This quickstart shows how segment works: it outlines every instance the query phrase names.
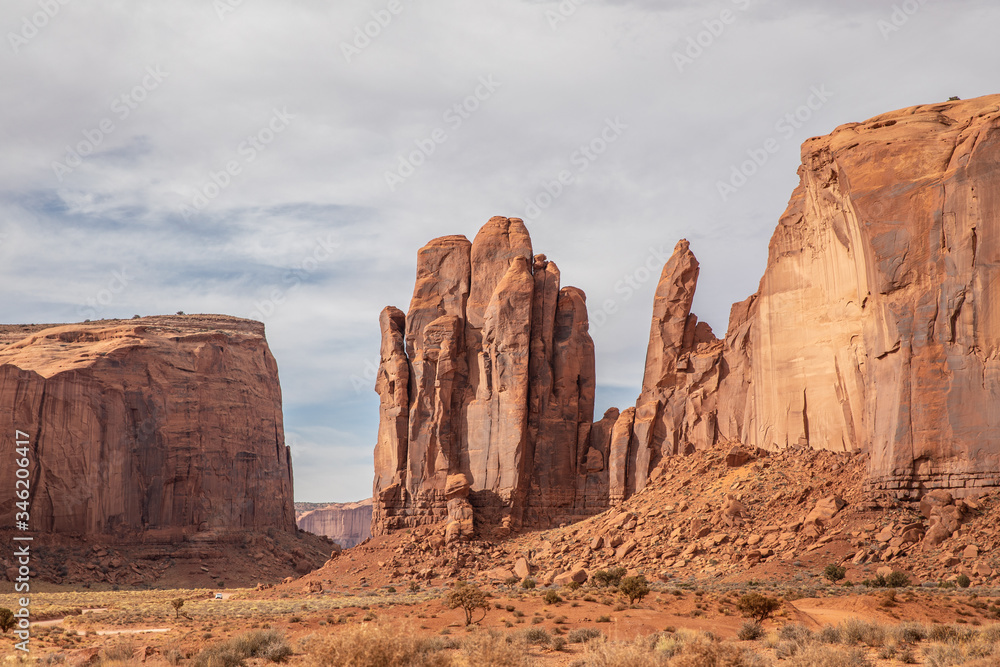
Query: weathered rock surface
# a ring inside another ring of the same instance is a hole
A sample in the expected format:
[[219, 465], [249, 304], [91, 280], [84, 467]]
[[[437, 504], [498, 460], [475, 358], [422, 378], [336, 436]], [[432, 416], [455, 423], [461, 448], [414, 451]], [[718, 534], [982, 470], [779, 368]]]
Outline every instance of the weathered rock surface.
[[1000, 309], [996, 308], [1000, 263], [1000, 95], [910, 108], [839, 127], [828, 136], [811, 139], [803, 144], [799, 183], [772, 239], [767, 269], [747, 314], [747, 339], [726, 339], [731, 350], [749, 357], [749, 388], [738, 431], [727, 434], [750, 444], [773, 449], [795, 443], [844, 451], [868, 450], [871, 454], [870, 480], [876, 486], [920, 498], [924, 489], [949, 488], [960, 497], [976, 489], [1000, 484], [1000, 413], [994, 409], [1000, 390]]
[[328, 537], [343, 548], [352, 548], [371, 536], [372, 510], [372, 500], [369, 498], [355, 503], [332, 503], [319, 505], [311, 503], [296, 503], [296, 521], [299, 528], [315, 534]]
[[396, 528], [446, 521], [449, 540], [470, 537], [474, 519], [492, 526], [546, 525], [591, 514], [606, 507], [607, 459], [611, 421], [607, 416], [592, 430], [595, 379], [593, 343], [589, 335], [585, 295], [575, 287], [560, 288], [560, 271], [542, 255], [533, 256], [530, 238], [521, 220], [494, 217], [480, 230], [472, 244], [462, 235], [435, 239], [418, 252], [416, 287], [407, 315], [390, 306], [381, 315], [382, 353], [376, 387], [381, 403], [374, 489], [373, 529], [377, 534]]
[[929, 489], [950, 489], [958, 498], [1000, 484], [1000, 413], [994, 408], [1000, 392], [1000, 308], [996, 308], [1000, 267], [1000, 95], [976, 99], [913, 107], [844, 126], [803, 143], [799, 183], [771, 240], [767, 267], [756, 294], [733, 306], [726, 339], [720, 342], [689, 313], [699, 266], [684, 241], [678, 244], [658, 283], [644, 379], [627, 450], [621, 437], [612, 440], [611, 500], [642, 490], [659, 459], [726, 441], [772, 450], [798, 445], [846, 452], [869, 451], [871, 485], [917, 500]]
[[[272, 529], [294, 533], [291, 460], [284, 439], [278, 370], [260, 323], [223, 316], [180, 316], [56, 326], [0, 327], [0, 422], [28, 434], [31, 448], [31, 529], [40, 533], [86, 537], [105, 542], [171, 542], [196, 537], [203, 541], [229, 532]], [[0, 482], [0, 512], [13, 517], [15, 498], [13, 474]], [[9, 461], [14, 460], [14, 440], [8, 437], [1, 440], [0, 453]]]

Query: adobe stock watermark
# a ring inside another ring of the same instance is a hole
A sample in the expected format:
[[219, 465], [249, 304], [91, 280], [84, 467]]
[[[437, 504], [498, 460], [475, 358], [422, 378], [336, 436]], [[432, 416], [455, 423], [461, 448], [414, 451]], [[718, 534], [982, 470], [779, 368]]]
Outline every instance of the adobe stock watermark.
[[296, 116], [288, 112], [286, 108], [279, 109], [275, 108], [271, 117], [259, 130], [249, 136], [236, 147], [236, 154], [241, 159], [229, 159], [218, 171], [212, 170], [204, 182], [195, 188], [195, 193], [188, 204], [181, 205], [180, 212], [185, 220], [189, 220], [204, 209], [232, 184], [234, 178], [242, 174], [244, 169], [255, 161], [270, 146], [277, 136], [285, 131]]
[[353, 31], [353, 39], [349, 42], [344, 40], [340, 44], [340, 49], [348, 65], [373, 43], [383, 33], [404, 10], [405, 6], [402, 0], [389, 0], [384, 8], [370, 11], [372, 20], [366, 22], [362, 25], [356, 26]]
[[556, 31], [561, 24], [569, 20], [587, 0], [561, 0], [557, 5], [555, 9], [547, 9], [545, 12], [546, 19], [552, 31]]
[[354, 373], [350, 377], [350, 381], [355, 394], [360, 394], [374, 389], [379, 366], [373, 363], [370, 359], [366, 359], [360, 375]]
[[893, 4], [891, 13], [886, 17], [880, 18], [876, 24], [885, 41], [888, 41], [892, 34], [901, 30], [920, 9], [926, 4], [928, 0], [904, 0], [901, 4]]
[[638, 289], [652, 279], [658, 280], [663, 267], [672, 255], [672, 249], [665, 249], [662, 245], [658, 248], [650, 246], [645, 260], [632, 271], [624, 275], [612, 286], [617, 297], [604, 299], [595, 310], [592, 305], [589, 316], [591, 328], [601, 328], [608, 320], [609, 316], [617, 314], [622, 304], [627, 303], [634, 295]]
[[93, 127], [82, 131], [83, 139], [74, 145], [67, 145], [65, 156], [62, 161], [53, 161], [52, 168], [59, 183], [78, 167], [104, 143], [105, 139], [117, 129], [114, 118], [123, 123], [162, 83], [169, 76], [169, 72], [162, 71], [159, 65], [147, 67], [141, 81], [129, 90], [114, 98], [108, 107], [113, 116], [106, 116]]
[[295, 263], [282, 277], [282, 285], [273, 287], [266, 297], [254, 303], [254, 309], [248, 318], [259, 321], [265, 321], [277, 311], [279, 306], [285, 303], [288, 293], [306, 281], [320, 266], [334, 257], [341, 246], [336, 234], [330, 233], [324, 238], [316, 239], [310, 252], [301, 260]]
[[569, 156], [569, 163], [575, 167], [575, 172], [568, 169], [560, 170], [552, 181], [543, 181], [541, 191], [525, 200], [525, 208], [520, 217], [527, 221], [535, 220], [558, 199], [559, 199], [569, 186], [575, 183], [579, 175], [587, 171], [593, 163], [606, 153], [610, 146], [619, 140], [629, 126], [616, 116], [614, 119], [608, 118], [600, 132], [591, 140], [583, 144]]
[[102, 289], [98, 290], [96, 294], [86, 299], [78, 306], [77, 313], [81, 320], [90, 320], [99, 319], [98, 315], [102, 313], [104, 308], [112, 305], [118, 296], [124, 292], [135, 279], [131, 268], [123, 266], [120, 270], [111, 272], [111, 277]]
[[779, 118], [774, 125], [774, 129], [780, 136], [767, 138], [761, 145], [746, 150], [748, 158], [740, 163], [731, 165], [729, 179], [717, 181], [716, 186], [722, 201], [725, 202], [748, 182], [770, 159], [775, 154], [779, 152], [784, 144], [794, 136], [833, 95], [824, 85], [812, 86], [809, 95], [803, 104]]
[[227, 15], [233, 13], [243, 6], [245, 0], [213, 0], [213, 7], [221, 23], [224, 22]]
[[8, 32], [8, 39], [15, 55], [19, 55], [21, 49], [37, 36], [61, 11], [63, 6], [68, 4], [73, 0], [38, 0], [39, 11], [22, 17], [20, 29], [16, 32]]
[[672, 53], [672, 58], [679, 72], [683, 73], [685, 68], [693, 64], [724, 35], [728, 28], [736, 22], [739, 16], [739, 12], [748, 10], [751, 4], [751, 0], [731, 0], [732, 4], [736, 6], [736, 10], [727, 8], [720, 11], [716, 17], [702, 21], [702, 29], [683, 40], [676, 46]]
[[424, 137], [414, 140], [415, 149], [406, 154], [398, 154], [396, 169], [384, 171], [384, 181], [392, 193], [427, 162], [436, 151], [438, 147], [448, 141], [452, 134], [456, 131], [480, 109], [482, 104], [491, 98], [502, 84], [494, 79], [493, 75], [479, 76], [478, 84], [472, 93], [454, 104], [443, 113], [442, 119], [446, 127], [437, 127]]

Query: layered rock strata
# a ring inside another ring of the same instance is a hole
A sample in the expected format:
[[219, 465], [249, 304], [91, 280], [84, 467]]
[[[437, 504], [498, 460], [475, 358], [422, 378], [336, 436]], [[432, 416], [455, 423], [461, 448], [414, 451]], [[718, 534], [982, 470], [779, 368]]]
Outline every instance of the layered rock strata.
[[[462, 235], [435, 239], [418, 252], [416, 284], [407, 314], [389, 306], [381, 314], [382, 347], [376, 390], [380, 397], [379, 435], [375, 455], [373, 532], [446, 520], [451, 540], [471, 536], [475, 520], [507, 528], [569, 520], [607, 506], [602, 482], [609, 443], [591, 440], [594, 400], [594, 350], [588, 327], [585, 295], [575, 287], [560, 288], [560, 271], [543, 255], [533, 256], [531, 240], [521, 220], [494, 217], [480, 230], [472, 244]], [[610, 432], [610, 423], [602, 420], [601, 434]]]
[[299, 528], [317, 535], [328, 537], [345, 549], [356, 546], [371, 536], [372, 498], [353, 503], [331, 503], [317, 506], [313, 504], [296, 503], [296, 523]]
[[[294, 533], [291, 459], [285, 444], [277, 367], [265, 341], [263, 324], [222, 316], [153, 317], [149, 318], [47, 327], [0, 327], [0, 425], [28, 434], [30, 469], [30, 528], [37, 533], [85, 537], [109, 543], [171, 542], [190, 538], [209, 539], [235, 532], [274, 529]], [[0, 514], [14, 517], [15, 480], [12, 474], [0, 481]], [[15, 460], [13, 437], [0, 439], [0, 454], [8, 461]]]

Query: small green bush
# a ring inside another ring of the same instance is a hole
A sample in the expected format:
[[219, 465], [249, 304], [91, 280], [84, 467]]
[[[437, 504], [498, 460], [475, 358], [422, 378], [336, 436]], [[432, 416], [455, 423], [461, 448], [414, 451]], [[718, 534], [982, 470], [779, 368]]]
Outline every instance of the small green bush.
[[533, 589], [537, 586], [535, 580], [529, 577], [521, 581], [521, 587], [525, 589]]
[[544, 600], [546, 604], [553, 605], [557, 604], [563, 601], [563, 598], [557, 594], [555, 590], [548, 590], [544, 596]]
[[478, 609], [482, 609], [485, 617], [488, 607], [485, 595], [476, 585], [460, 581], [455, 586], [446, 599], [446, 604], [452, 609], [461, 607], [465, 613], [465, 625], [467, 626], [472, 624], [473, 613]]
[[909, 576], [905, 573], [900, 571], [893, 571], [885, 580], [887, 586], [892, 588], [903, 587], [908, 587], [910, 584]]
[[845, 578], [846, 574], [846, 567], [831, 563], [825, 567], [823, 574], [825, 578], [834, 583]]
[[762, 622], [771, 616], [781, 605], [779, 600], [756, 593], [742, 595], [737, 604], [737, 608], [743, 616], [757, 621]]
[[622, 578], [619, 588], [620, 592], [626, 596], [629, 600], [630, 604], [634, 604], [637, 600], [640, 601], [650, 592], [649, 584], [643, 575]]
[[965, 574], [963, 573], [958, 576], [956, 582], [960, 588], [967, 588], [970, 586], [971, 582], [970, 578]]
[[599, 570], [593, 573], [591, 579], [597, 586], [612, 587], [618, 587], [627, 573], [626, 568], [621, 567], [617, 567], [607, 571], [603, 570]]

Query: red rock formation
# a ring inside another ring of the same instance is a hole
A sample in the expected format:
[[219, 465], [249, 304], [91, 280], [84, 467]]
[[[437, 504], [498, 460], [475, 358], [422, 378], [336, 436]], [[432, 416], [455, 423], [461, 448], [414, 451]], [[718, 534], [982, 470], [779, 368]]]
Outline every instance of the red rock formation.
[[312, 503], [296, 503], [296, 523], [300, 529], [330, 538], [343, 548], [352, 548], [371, 536], [372, 512], [372, 498], [353, 503], [332, 503], [318, 506]]
[[[273, 528], [294, 533], [291, 460], [284, 442], [279, 378], [260, 323], [220, 316], [187, 316], [31, 328], [3, 327], [0, 337], [0, 423], [29, 434], [32, 465], [31, 529], [42, 533], [89, 537], [107, 542], [178, 541], [187, 536], [209, 539], [229, 532]], [[13, 517], [15, 497], [13, 475], [0, 480], [0, 514]], [[0, 454], [13, 461], [13, 439], [1, 439]]]
[[[711, 328], [691, 313], [699, 266], [686, 240], [681, 240], [663, 269], [654, 297], [654, 306], [642, 388], [634, 413], [625, 418], [632, 421], [628, 451], [613, 453], [619, 465], [625, 464], [624, 492], [616, 492], [614, 497], [627, 496], [644, 488], [650, 473], [663, 457], [684, 453], [714, 444], [716, 436], [716, 397], [720, 382], [723, 345], [712, 333]], [[617, 446], [623, 447], [627, 444], [622, 440]]]
[[829, 135], [808, 140], [803, 146], [800, 182], [771, 240], [768, 264], [757, 293], [733, 307], [725, 344], [697, 325], [689, 312], [698, 266], [683, 240], [665, 268], [657, 293], [645, 375], [628, 449], [623, 442], [631, 416], [624, 412], [611, 449], [611, 497], [614, 501], [639, 490], [656, 459], [725, 440], [773, 450], [796, 445], [845, 451], [869, 450], [871, 484], [917, 498], [929, 489], [950, 488], [958, 497], [985, 487], [1000, 486], [1000, 414], [993, 408], [1000, 391], [1000, 316], [994, 286], [1000, 283], [1000, 171], [1000, 95], [977, 99], [914, 107], [839, 127]]
[[925, 488], [950, 488], [960, 497], [971, 490], [1000, 484], [1000, 414], [994, 408], [1000, 389], [1000, 310], [996, 306], [1000, 251], [1000, 95], [977, 99], [914, 107], [843, 126], [803, 144], [799, 183], [771, 241], [767, 270], [745, 317], [745, 338], [728, 340], [736, 364], [748, 371], [746, 401], [733, 407], [743, 414], [722, 420], [738, 427], [736, 435], [749, 444], [775, 449], [795, 443], [844, 451], [870, 450], [873, 485], [919, 496]]
[[[587, 461], [594, 404], [594, 349], [588, 331], [585, 297], [577, 288], [560, 288], [558, 268], [542, 256], [533, 259], [530, 237], [521, 220], [494, 217], [481, 229], [472, 245], [461, 235], [434, 239], [418, 253], [417, 282], [407, 316], [390, 307], [382, 315], [382, 359], [376, 386], [382, 405], [376, 459], [374, 532], [447, 520], [450, 540], [471, 535], [473, 517], [492, 526], [519, 527], [526, 519], [534, 525], [547, 524], [598, 511], [606, 494], [600, 490], [601, 467], [591, 458], [593, 480], [587, 483]], [[405, 356], [398, 337], [405, 324]]]

